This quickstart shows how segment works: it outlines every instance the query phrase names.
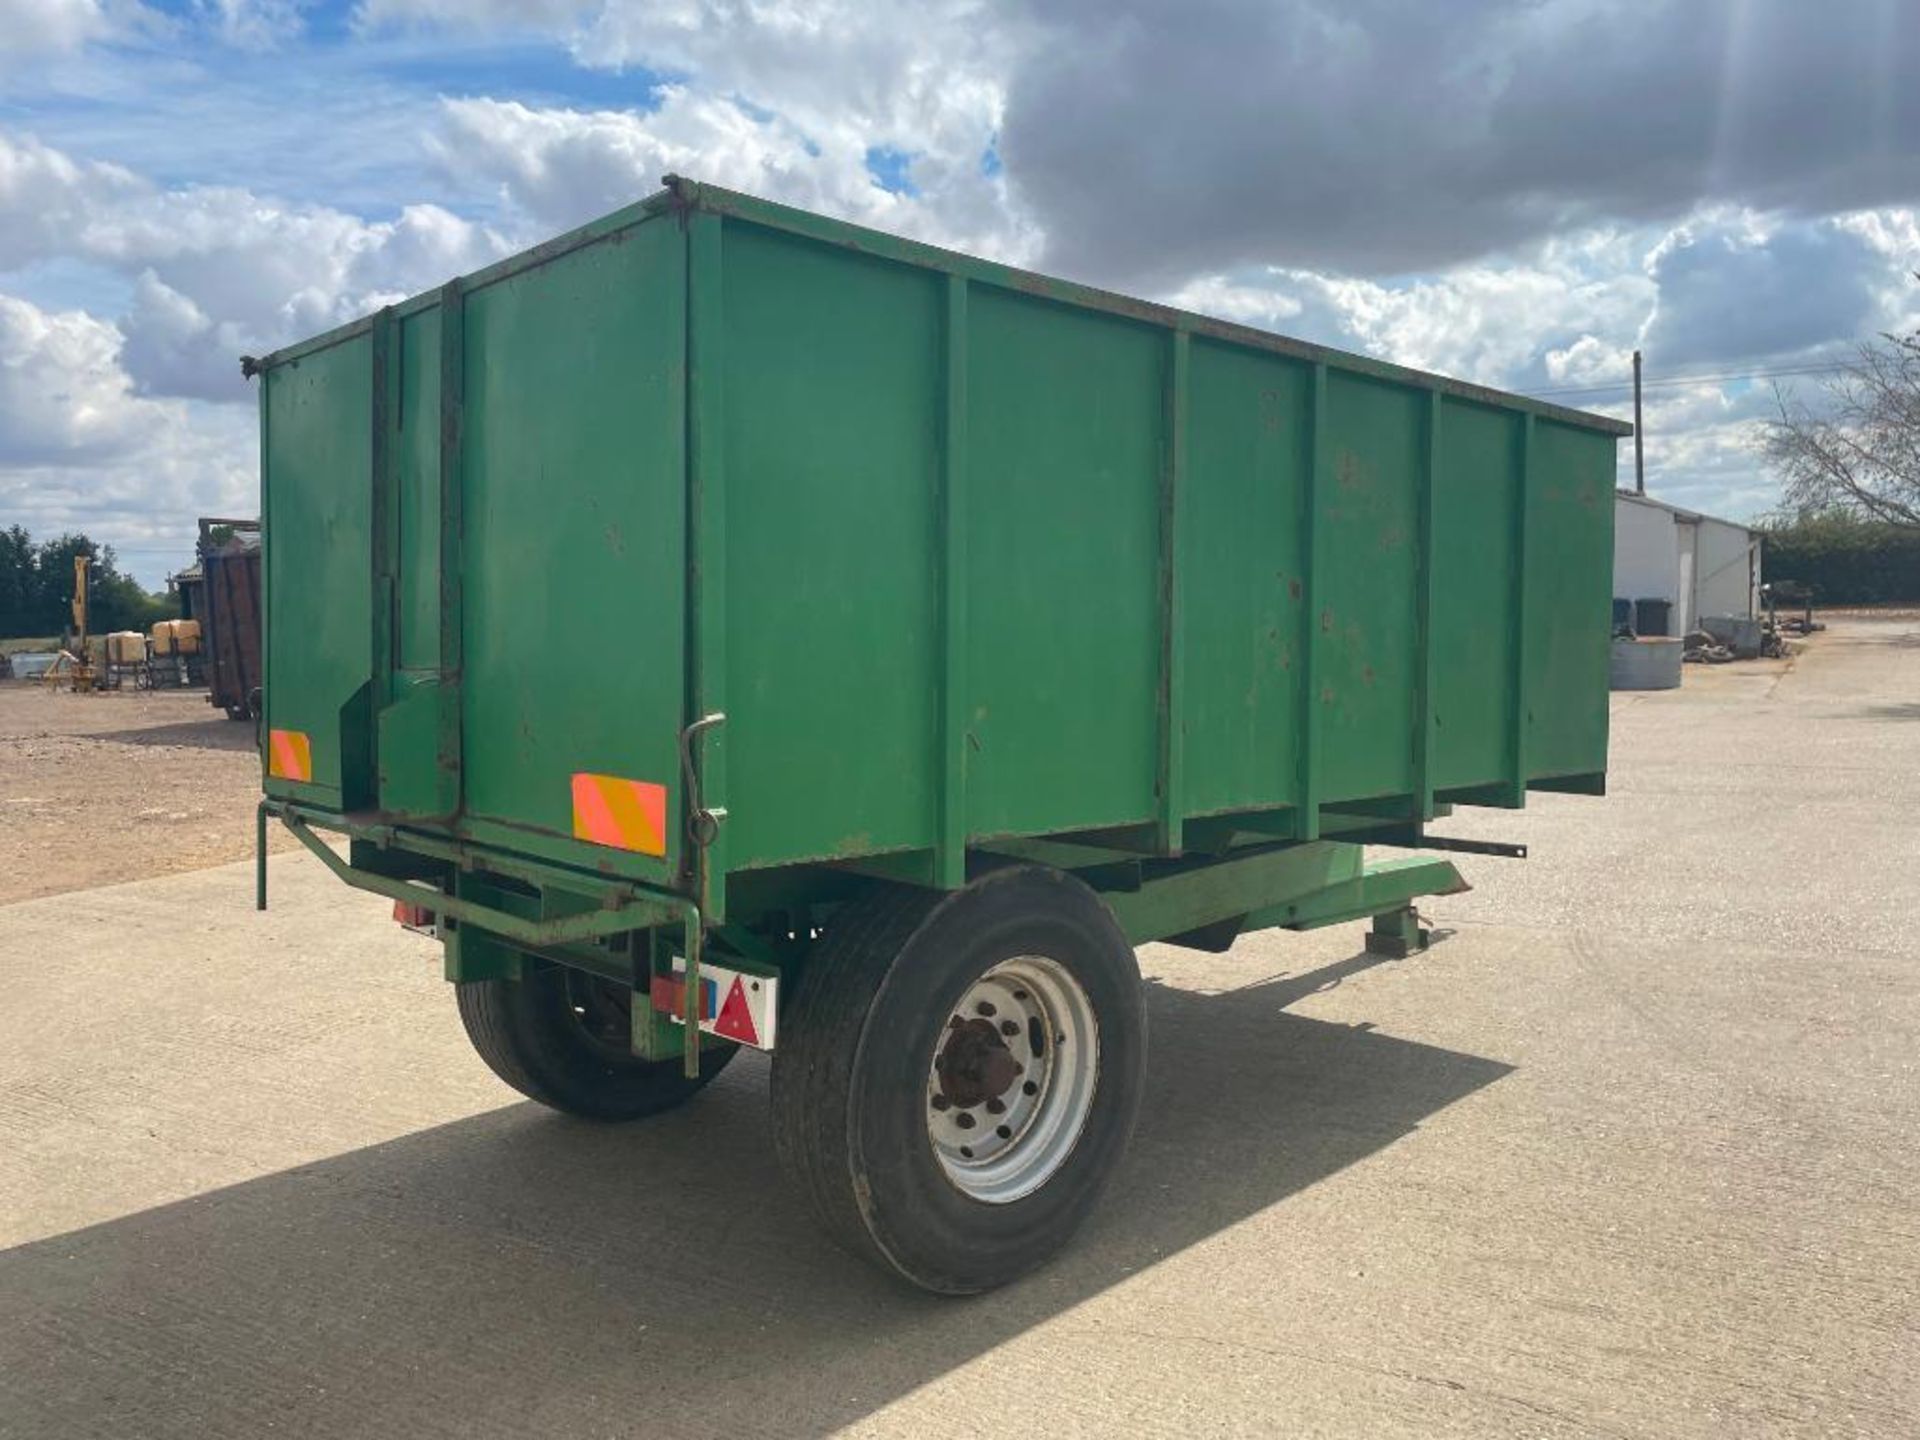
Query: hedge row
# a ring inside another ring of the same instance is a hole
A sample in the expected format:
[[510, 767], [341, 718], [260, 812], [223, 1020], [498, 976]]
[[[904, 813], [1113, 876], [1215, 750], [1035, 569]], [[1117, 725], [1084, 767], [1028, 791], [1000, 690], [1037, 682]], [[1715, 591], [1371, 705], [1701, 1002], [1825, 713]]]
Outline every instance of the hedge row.
[[1763, 527], [1763, 578], [1772, 583], [1789, 582], [1812, 587], [1815, 604], [1831, 605], [1920, 602], [1920, 529], [1867, 522], [1840, 517], [1826, 517]]

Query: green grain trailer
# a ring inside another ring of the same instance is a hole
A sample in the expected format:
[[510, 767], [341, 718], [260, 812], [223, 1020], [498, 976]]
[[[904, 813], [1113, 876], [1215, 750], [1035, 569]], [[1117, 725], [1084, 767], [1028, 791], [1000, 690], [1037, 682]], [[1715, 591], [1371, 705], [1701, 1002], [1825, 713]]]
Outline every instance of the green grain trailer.
[[1418, 946], [1414, 897], [1464, 888], [1452, 864], [1420, 856], [1367, 866], [1360, 842], [1413, 847], [1452, 804], [1520, 807], [1529, 789], [1601, 794], [1605, 770], [1615, 423], [980, 261], [677, 178], [659, 195], [491, 268], [244, 367], [259, 378], [266, 552], [265, 823], [276, 817], [338, 874], [437, 934], [475, 1047], [508, 1084], [559, 1110], [619, 1121], [684, 1102], [747, 1044], [771, 1050], [776, 1139], [801, 1194], [845, 1245], [931, 1290], [966, 1293], [1008, 1280], [1054, 1252], [1088, 1210], [1121, 1151], [1146, 1088], [1145, 1022], [1133, 946], [1157, 940], [1222, 951], [1242, 932], [1376, 918], [1370, 945]]

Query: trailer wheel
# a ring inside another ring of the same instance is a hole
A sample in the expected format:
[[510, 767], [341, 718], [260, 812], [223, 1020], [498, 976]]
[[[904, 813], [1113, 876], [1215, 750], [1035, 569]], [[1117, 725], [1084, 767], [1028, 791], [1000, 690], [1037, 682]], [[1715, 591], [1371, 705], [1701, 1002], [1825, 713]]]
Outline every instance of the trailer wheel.
[[1145, 1058], [1145, 1012], [1134, 952], [1103, 903], [1078, 879], [1040, 866], [998, 871], [949, 896], [888, 886], [848, 903], [834, 918], [799, 979], [772, 1063], [772, 1100], [777, 1151], [821, 1220], [842, 1246], [930, 1291], [967, 1295], [1002, 1285], [1051, 1258], [1090, 1213], [1124, 1150], [1140, 1104]]
[[605, 1122], [639, 1119], [681, 1105], [712, 1080], [730, 1061], [737, 1046], [709, 1038], [703, 1046], [701, 1075], [688, 1080], [680, 1058], [650, 1062], [630, 1053], [631, 989], [568, 967], [552, 966], [528, 970], [520, 980], [484, 980], [456, 985], [459, 1014], [475, 1050], [500, 1079], [529, 1098], [565, 1113]]

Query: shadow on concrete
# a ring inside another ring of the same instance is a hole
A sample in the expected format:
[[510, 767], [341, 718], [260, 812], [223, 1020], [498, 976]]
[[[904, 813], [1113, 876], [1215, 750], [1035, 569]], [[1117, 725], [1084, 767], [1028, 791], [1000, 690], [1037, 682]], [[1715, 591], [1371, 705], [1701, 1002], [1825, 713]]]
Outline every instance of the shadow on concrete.
[[1833, 636], [1829, 642], [1851, 647], [1877, 647], [1903, 649], [1920, 648], [1920, 626], [1902, 617], [1872, 617], [1872, 629], [1865, 625], [1850, 626], [1844, 633]]
[[808, 1221], [773, 1165], [759, 1057], [750, 1057], [686, 1110], [635, 1127], [602, 1129], [520, 1104], [0, 1254], [0, 1432], [28, 1435], [329, 1435], [817, 1434], [851, 1423], [1131, 1275], [1389, 1146], [1428, 1116], [1510, 1072], [1503, 1063], [1285, 1013], [1287, 1004], [1381, 962], [1368, 955], [1215, 996], [1153, 986], [1150, 1102], [1128, 1160], [1093, 1224], [1060, 1262], [993, 1297], [950, 1302], [909, 1291], [837, 1252]]
[[206, 719], [160, 726], [81, 734], [75, 737], [82, 740], [147, 747], [180, 747], [227, 751], [253, 751], [258, 748], [253, 724], [229, 720], [222, 712], [213, 711]]
[[1877, 720], [1920, 720], [1920, 702], [1897, 702], [1863, 707], [1859, 713], [1862, 718]]

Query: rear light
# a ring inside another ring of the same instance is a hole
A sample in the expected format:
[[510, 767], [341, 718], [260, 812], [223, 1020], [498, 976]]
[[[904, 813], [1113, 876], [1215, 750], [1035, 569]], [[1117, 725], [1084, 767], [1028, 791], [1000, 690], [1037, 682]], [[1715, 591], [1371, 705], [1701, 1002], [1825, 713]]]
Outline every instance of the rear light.
[[393, 906], [393, 920], [404, 928], [428, 935], [434, 935], [435, 912], [424, 905], [396, 899]]

